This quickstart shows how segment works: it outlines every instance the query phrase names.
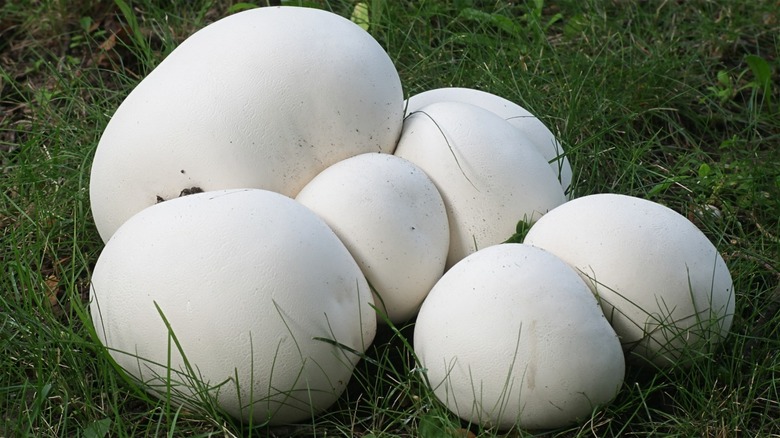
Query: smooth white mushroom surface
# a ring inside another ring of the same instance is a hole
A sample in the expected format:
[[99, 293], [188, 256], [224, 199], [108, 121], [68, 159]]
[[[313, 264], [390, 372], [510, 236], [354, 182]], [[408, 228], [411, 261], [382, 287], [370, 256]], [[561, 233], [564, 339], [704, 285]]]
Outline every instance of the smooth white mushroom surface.
[[506, 241], [513, 234], [519, 220], [534, 221], [566, 200], [563, 190], [553, 171], [542, 156], [532, 147], [523, 147], [530, 142], [522, 133], [496, 114], [477, 106], [458, 102], [442, 102], [429, 105], [407, 117], [395, 154], [416, 164], [432, 179], [444, 199], [450, 224], [450, 248], [447, 261], [447, 268], [475, 250]]
[[467, 421], [504, 429], [516, 426], [527, 429], [544, 429], [561, 427], [589, 418], [595, 408], [611, 401], [621, 387], [625, 370], [623, 353], [617, 337], [587, 286], [570, 266], [546, 251], [522, 244], [502, 244], [481, 250], [467, 257], [451, 268], [434, 287], [424, 302], [416, 321], [414, 336], [414, 348], [436, 396], [453, 412]]
[[296, 199], [322, 217], [345, 244], [360, 266], [369, 282], [379, 296], [374, 300], [394, 324], [406, 321], [415, 315], [424, 298], [443, 273], [449, 246], [449, 225], [443, 201], [434, 184], [422, 170], [407, 160], [388, 154], [369, 153], [346, 159], [324, 170], [303, 188]]
[[330, 12], [304, 7], [264, 7], [236, 13], [209, 25], [189, 37], [165, 59], [129, 94], [110, 120], [100, 140], [91, 170], [90, 201], [97, 228], [105, 242], [128, 217], [161, 199], [168, 200], [193, 187], [205, 190], [249, 187], [267, 189], [293, 197], [311, 179], [330, 164], [364, 152], [392, 152], [400, 134], [403, 116], [403, 95], [399, 76], [389, 56], [369, 34], [351, 21]]
[[629, 358], [661, 366], [672, 365], [706, 351], [729, 332], [734, 311], [735, 298], [732, 280], [725, 262], [715, 247], [701, 231], [685, 217], [666, 207], [648, 200], [617, 194], [596, 194], [573, 200], [551, 211], [530, 228], [524, 242], [552, 252], [578, 270], [600, 301], [606, 315], [620, 337]]
[[410, 97], [407, 101], [406, 115], [408, 115], [428, 105], [438, 102], [459, 102], [472, 104], [488, 110], [498, 115], [520, 130], [530, 141], [530, 145], [534, 146], [548, 162], [555, 172], [565, 192], [569, 194], [573, 175], [571, 166], [560, 143], [555, 136], [543, 122], [523, 107], [509, 100], [497, 95], [476, 89], [452, 87], [428, 90]]
[[330, 406], [345, 388], [359, 357], [333, 342], [363, 353], [373, 339], [377, 325], [371, 292], [356, 262], [330, 228], [317, 215], [288, 197], [269, 191], [249, 189], [205, 192], [167, 201], [140, 211], [120, 227], [101, 253], [92, 276], [90, 310], [97, 334], [117, 363], [133, 376], [149, 385], [150, 392], [166, 398], [166, 370], [171, 369], [172, 393], [192, 398], [202, 388], [192, 383], [198, 381], [227, 413], [246, 421], [252, 416], [254, 422], [287, 423], [306, 419]]

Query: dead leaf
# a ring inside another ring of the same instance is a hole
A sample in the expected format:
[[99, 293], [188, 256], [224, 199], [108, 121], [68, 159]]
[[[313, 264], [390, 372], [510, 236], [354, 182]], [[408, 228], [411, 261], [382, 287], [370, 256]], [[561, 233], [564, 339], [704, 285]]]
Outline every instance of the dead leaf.
[[111, 33], [109, 37], [102, 43], [99, 46], [100, 49], [104, 51], [110, 51], [115, 47], [116, 43], [116, 33]]
[[44, 280], [45, 292], [48, 300], [53, 309], [56, 309], [60, 307], [58, 296], [60, 291], [60, 281], [58, 277], [54, 275], [50, 275]]
[[476, 435], [472, 432], [470, 430], [461, 428], [462, 429], [457, 429], [453, 431], [453, 437], [458, 438], [476, 438]]

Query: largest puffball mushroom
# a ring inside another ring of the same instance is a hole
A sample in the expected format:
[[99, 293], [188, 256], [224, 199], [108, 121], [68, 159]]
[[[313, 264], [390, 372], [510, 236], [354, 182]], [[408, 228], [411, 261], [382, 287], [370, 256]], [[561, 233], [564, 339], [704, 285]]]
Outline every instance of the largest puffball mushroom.
[[577, 269], [599, 299], [606, 315], [619, 335], [629, 357], [639, 362], [665, 366], [676, 364], [682, 359], [689, 359], [704, 352], [729, 333], [735, 306], [733, 283], [727, 266], [716, 248], [696, 226], [680, 214], [666, 207], [648, 200], [617, 194], [596, 194], [573, 200], [551, 211], [531, 227], [523, 242], [550, 251]]
[[211, 397], [228, 413], [240, 419], [275, 424], [304, 420], [330, 406], [345, 389], [358, 358], [353, 352], [363, 352], [374, 339], [376, 320], [371, 292], [356, 262], [330, 228], [311, 211], [281, 194], [260, 190], [226, 190], [190, 195], [147, 208], [127, 221], [113, 236], [98, 259], [92, 279], [90, 310], [97, 334], [118, 364], [157, 395], [173, 394], [181, 402], [191, 403], [195, 397]]
[[198, 31], [182, 43], [135, 88], [116, 111], [100, 139], [91, 171], [90, 200], [96, 225], [104, 242], [133, 214], [159, 201], [170, 199], [193, 187], [204, 190], [253, 187], [275, 191], [293, 197], [313, 177], [334, 162], [366, 152], [393, 152], [401, 130], [403, 115], [403, 95], [399, 76], [389, 56], [369, 34], [351, 21], [332, 13], [311, 8], [271, 7], [245, 11], [226, 17]]
[[613, 400], [622, 384], [625, 369], [624, 358], [617, 336], [606, 320], [596, 300], [574, 270], [558, 258], [540, 249], [520, 244], [503, 244], [481, 250], [465, 258], [447, 272], [428, 295], [418, 315], [414, 335], [414, 347], [436, 396], [452, 411], [467, 421], [505, 429], [515, 426], [531, 429], [546, 429], [564, 426], [588, 418], [596, 407]]

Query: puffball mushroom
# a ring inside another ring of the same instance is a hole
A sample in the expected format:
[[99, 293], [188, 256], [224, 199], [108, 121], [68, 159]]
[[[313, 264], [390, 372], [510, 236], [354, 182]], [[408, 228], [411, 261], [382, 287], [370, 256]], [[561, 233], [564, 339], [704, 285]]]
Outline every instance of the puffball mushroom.
[[400, 323], [414, 316], [426, 295], [443, 273], [449, 246], [449, 225], [443, 201], [436, 187], [423, 171], [407, 160], [388, 154], [369, 153], [350, 158], [333, 165], [318, 175], [301, 190], [296, 199], [322, 217], [345, 244], [362, 269], [370, 284], [379, 295], [374, 301], [393, 323]]
[[479, 90], [467, 88], [449, 87], [430, 90], [414, 95], [407, 99], [407, 105], [406, 114], [410, 114], [432, 103], [449, 101], [466, 103], [478, 106], [488, 110], [498, 115], [520, 130], [530, 140], [530, 144], [537, 149], [548, 162], [555, 172], [565, 192], [569, 193], [573, 176], [571, 166], [560, 143], [543, 122], [523, 107], [509, 100], [494, 94]]
[[97, 230], [105, 242], [129, 216], [159, 201], [177, 197], [184, 190], [196, 187], [203, 190], [252, 187], [274, 191], [292, 197], [312, 178], [331, 164], [365, 152], [392, 152], [400, 134], [403, 117], [403, 96], [400, 79], [390, 57], [368, 33], [347, 19], [326, 11], [299, 7], [266, 7], [239, 12], [209, 25], [189, 37], [165, 59], [129, 94], [110, 120], [98, 144], [91, 172], [90, 197]]
[[522, 133], [496, 114], [474, 105], [457, 102], [441, 102], [426, 106], [406, 118], [395, 155], [406, 159], [418, 166], [432, 179], [444, 199], [450, 224], [450, 247], [447, 260], [448, 268], [477, 249], [500, 243], [513, 234], [519, 219], [533, 221], [549, 210], [565, 202], [565, 195], [553, 171], [542, 156], [532, 147], [523, 147], [530, 142]]
[[480, 250], [470, 255], [451, 268], [432, 289], [419, 312], [414, 333], [414, 348], [437, 398], [464, 420], [502, 429], [517, 426], [528, 429], [545, 429], [561, 427], [589, 417], [595, 407], [608, 403], [616, 396], [624, 378], [625, 362], [618, 338], [602, 313], [598, 303], [583, 281], [571, 267], [548, 252], [523, 244], [502, 244]]
[[716, 248], [696, 226], [677, 212], [654, 202], [630, 196], [614, 194], [596, 194], [573, 200], [551, 211], [531, 227], [523, 242], [550, 251], [578, 270], [600, 302], [605, 314], [617, 332], [630, 358], [638, 362], [666, 366], [678, 363], [686, 352], [702, 352], [727, 335], [731, 326], [735, 303], [733, 284], [728, 268]]
[[359, 357], [335, 343], [363, 353], [372, 341], [377, 327], [371, 292], [353, 257], [327, 225], [311, 211], [283, 195], [263, 190], [250, 189], [206, 192], [170, 200], [143, 210], [124, 223], [106, 245], [97, 262], [92, 278], [90, 310], [98, 336], [118, 364], [159, 396], [166, 397], [166, 376], [170, 368], [172, 393], [184, 398], [213, 397], [221, 408], [238, 419], [277, 424], [304, 420], [330, 406], [345, 388]]

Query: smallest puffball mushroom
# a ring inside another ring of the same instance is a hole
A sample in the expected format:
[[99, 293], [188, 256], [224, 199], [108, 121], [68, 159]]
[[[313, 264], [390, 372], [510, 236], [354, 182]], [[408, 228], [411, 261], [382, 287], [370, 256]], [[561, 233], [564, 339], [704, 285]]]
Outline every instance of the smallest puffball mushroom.
[[213, 397], [221, 409], [241, 420], [277, 424], [306, 420], [330, 406], [346, 387], [358, 358], [354, 351], [363, 352], [373, 340], [377, 325], [371, 292], [357, 264], [330, 228], [311, 211], [289, 198], [273, 192], [251, 189], [204, 192], [167, 201], [144, 209], [124, 223], [111, 238], [98, 259], [92, 278], [90, 310], [97, 334], [118, 364], [161, 398], [170, 390], [179, 402], [189, 403], [194, 398]]
[[685, 217], [666, 207], [648, 200], [617, 194], [597, 194], [575, 199], [551, 211], [531, 227], [523, 242], [542, 248], [558, 256], [578, 271], [598, 298], [605, 313], [618, 334], [629, 358], [641, 363], [651, 363], [657, 366], [671, 366], [704, 353], [729, 333], [735, 306], [733, 284], [728, 268], [716, 248], [700, 230]]
[[483, 249], [467, 257], [451, 268], [433, 288], [419, 312], [414, 333], [414, 347], [436, 396], [453, 412], [465, 420], [488, 427], [542, 429], [562, 427], [588, 418], [595, 407], [608, 403], [614, 398], [622, 384], [625, 370], [624, 357], [617, 337], [605, 318], [596, 300], [574, 270], [558, 258], [543, 250], [522, 244], [502, 244]]
[[393, 323], [404, 322], [413, 317], [427, 294], [443, 273], [449, 246], [449, 228], [444, 203], [436, 187], [423, 171], [407, 160], [389, 154], [369, 153], [346, 159], [324, 170], [303, 188], [296, 200], [313, 210], [332, 228], [353, 255], [377, 294], [375, 302]]

